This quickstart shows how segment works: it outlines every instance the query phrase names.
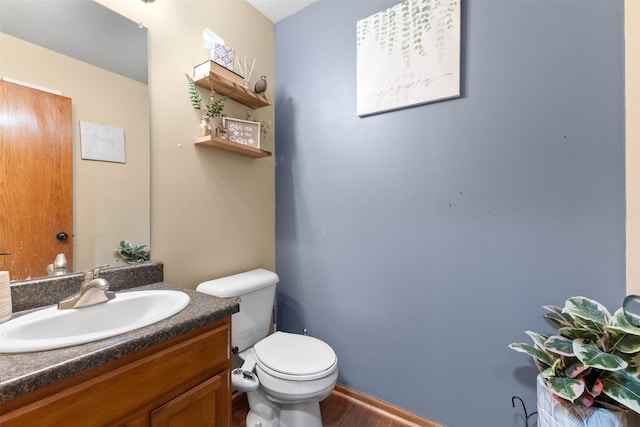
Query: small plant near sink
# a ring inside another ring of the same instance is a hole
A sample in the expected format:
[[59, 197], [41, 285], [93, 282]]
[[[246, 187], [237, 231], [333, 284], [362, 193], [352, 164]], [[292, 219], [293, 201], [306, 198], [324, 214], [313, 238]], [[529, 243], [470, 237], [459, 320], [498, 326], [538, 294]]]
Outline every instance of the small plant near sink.
[[150, 260], [150, 251], [149, 246], [145, 244], [141, 245], [133, 246], [130, 241], [124, 240], [120, 242], [119, 247], [115, 248], [117, 255], [124, 261], [130, 264], [136, 264], [148, 261]]

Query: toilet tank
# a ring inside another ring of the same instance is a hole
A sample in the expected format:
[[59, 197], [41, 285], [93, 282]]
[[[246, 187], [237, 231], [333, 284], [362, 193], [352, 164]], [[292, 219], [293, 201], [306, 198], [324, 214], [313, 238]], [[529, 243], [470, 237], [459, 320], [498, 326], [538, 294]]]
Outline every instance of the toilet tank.
[[195, 290], [200, 292], [222, 298], [240, 298], [240, 311], [232, 315], [232, 345], [240, 351], [246, 350], [268, 335], [270, 327], [276, 286], [279, 280], [278, 274], [264, 269], [256, 269], [245, 272], [200, 283]]

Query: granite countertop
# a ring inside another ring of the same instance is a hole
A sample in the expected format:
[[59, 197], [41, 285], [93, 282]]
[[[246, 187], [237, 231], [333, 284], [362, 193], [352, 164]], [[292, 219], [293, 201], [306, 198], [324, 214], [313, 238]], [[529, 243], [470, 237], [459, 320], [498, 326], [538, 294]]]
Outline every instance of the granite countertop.
[[[4, 402], [53, 383], [73, 376], [165, 341], [227, 317], [239, 310], [239, 306], [234, 298], [223, 299], [200, 293], [194, 290], [177, 287], [161, 282], [129, 289], [133, 290], [166, 289], [181, 291], [187, 293], [192, 300], [184, 310], [169, 318], [149, 326], [110, 338], [66, 348], [39, 352], [12, 354], [0, 354], [0, 402]], [[14, 316], [21, 315], [16, 312]]]

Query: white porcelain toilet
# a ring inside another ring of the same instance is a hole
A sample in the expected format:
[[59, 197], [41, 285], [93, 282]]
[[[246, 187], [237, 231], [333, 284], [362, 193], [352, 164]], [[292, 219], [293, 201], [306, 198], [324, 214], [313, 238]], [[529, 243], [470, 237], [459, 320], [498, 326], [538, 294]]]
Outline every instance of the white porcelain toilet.
[[233, 369], [232, 378], [233, 389], [247, 392], [250, 409], [246, 422], [247, 427], [322, 427], [319, 402], [329, 396], [335, 386], [338, 375], [337, 358], [332, 348], [321, 340], [308, 336], [281, 332], [269, 333], [275, 291], [279, 278], [275, 273], [261, 269], [246, 272], [201, 283], [196, 290], [200, 292], [223, 298], [235, 297], [240, 299], [240, 312], [232, 315], [232, 345], [244, 361], [241, 368]]

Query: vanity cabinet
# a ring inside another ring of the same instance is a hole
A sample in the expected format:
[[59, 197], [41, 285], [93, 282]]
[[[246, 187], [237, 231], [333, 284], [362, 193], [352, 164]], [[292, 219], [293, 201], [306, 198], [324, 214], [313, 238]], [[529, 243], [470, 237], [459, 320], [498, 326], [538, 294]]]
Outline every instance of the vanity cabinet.
[[117, 426], [122, 427], [163, 426], [229, 426], [231, 418], [231, 385], [230, 381], [231, 359], [230, 317], [227, 318], [83, 373], [3, 403], [0, 407], [0, 423], [1, 427], [26, 426]]

